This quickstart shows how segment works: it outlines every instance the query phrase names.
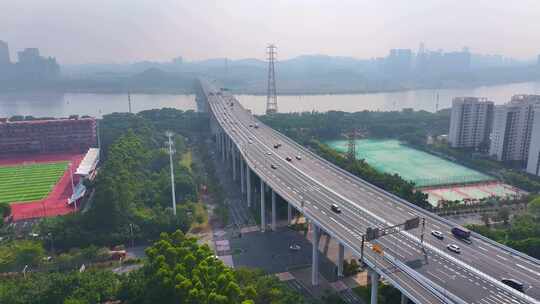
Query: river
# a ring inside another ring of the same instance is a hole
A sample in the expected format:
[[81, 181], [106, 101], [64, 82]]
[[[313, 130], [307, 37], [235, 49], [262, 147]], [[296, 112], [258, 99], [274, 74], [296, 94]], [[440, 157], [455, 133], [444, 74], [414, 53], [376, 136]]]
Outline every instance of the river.
[[[416, 90], [399, 92], [383, 93], [331, 95], [312, 95], [278, 96], [279, 112], [321, 111], [338, 110], [349, 112], [367, 110], [378, 110], [382, 111], [399, 110], [403, 108], [411, 108], [418, 110], [434, 111], [438, 109], [449, 108], [452, 98], [458, 96], [477, 96], [486, 97], [498, 104], [506, 103], [513, 94], [540, 94], [540, 82], [519, 83], [464, 89]], [[70, 94], [0, 94], [0, 117], [7, 117], [15, 115], [23, 115], [59, 117], [68, 116], [72, 114], [98, 116], [114, 112], [127, 112], [129, 108], [127, 95], [119, 94]], [[148, 94], [131, 94], [131, 100], [132, 112], [156, 108], [170, 107], [187, 110], [196, 108], [194, 95]], [[257, 114], [265, 113], [266, 96], [238, 95], [237, 97], [242, 104]]]

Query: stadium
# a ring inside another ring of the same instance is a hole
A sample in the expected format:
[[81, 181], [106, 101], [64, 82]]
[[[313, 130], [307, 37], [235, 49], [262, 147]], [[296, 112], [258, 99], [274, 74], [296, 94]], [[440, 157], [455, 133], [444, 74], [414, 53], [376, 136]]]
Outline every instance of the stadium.
[[17, 221], [61, 215], [73, 212], [81, 208], [81, 203], [87, 194], [84, 179], [93, 179], [99, 158], [99, 149], [95, 148], [96, 140], [96, 121], [92, 118], [83, 118], [74, 117], [67, 119], [23, 120], [12, 121], [5, 119], [0, 120], [0, 204], [9, 204], [11, 208], [11, 214], [6, 220], [11, 221]]

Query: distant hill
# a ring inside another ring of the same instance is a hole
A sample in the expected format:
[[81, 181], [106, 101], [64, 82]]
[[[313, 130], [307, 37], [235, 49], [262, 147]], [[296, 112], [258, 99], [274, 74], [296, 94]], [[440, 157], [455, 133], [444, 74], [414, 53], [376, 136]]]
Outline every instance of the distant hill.
[[[504, 66], [476, 65], [467, 72], [442, 72], [438, 74], [412, 73], [408, 76], [396, 75], [383, 67], [380, 59], [358, 59], [350, 57], [340, 57], [314, 54], [316, 55], [304, 55], [276, 62], [276, 73], [278, 92], [282, 94], [313, 94], [373, 92], [423, 88], [472, 87], [481, 85], [528, 81], [540, 79], [540, 67], [509, 61]], [[267, 83], [267, 61], [251, 58], [236, 60], [229, 60], [225, 58], [215, 58], [206, 60], [185, 62], [154, 62], [146, 61], [129, 64], [100, 64], [74, 65], [62, 67], [65, 89], [72, 91], [124, 91], [128, 89], [134, 92], [191, 92], [193, 82], [199, 75], [216, 79], [237, 93], [265, 94]], [[491, 57], [482, 58], [487, 62]]]

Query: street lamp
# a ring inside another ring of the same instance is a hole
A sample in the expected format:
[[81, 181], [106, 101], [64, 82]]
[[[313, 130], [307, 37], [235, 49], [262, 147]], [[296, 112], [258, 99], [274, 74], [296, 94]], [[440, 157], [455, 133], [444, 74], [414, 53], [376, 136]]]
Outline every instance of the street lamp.
[[174, 174], [173, 157], [173, 153], [175, 152], [173, 148], [173, 142], [172, 138], [173, 134], [171, 131], [166, 131], [165, 135], [168, 137], [168, 142], [165, 144], [168, 144], [169, 148], [170, 167], [171, 183], [171, 191], [172, 201], [173, 213], [176, 217], [176, 202], [175, 191]]

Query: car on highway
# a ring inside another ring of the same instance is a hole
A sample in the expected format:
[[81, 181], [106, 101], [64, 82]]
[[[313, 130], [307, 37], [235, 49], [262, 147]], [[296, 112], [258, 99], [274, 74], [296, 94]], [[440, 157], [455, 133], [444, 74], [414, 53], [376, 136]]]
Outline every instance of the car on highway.
[[291, 244], [289, 247], [289, 249], [293, 251], [297, 251], [301, 250], [301, 246], [297, 244]]
[[259, 126], [256, 122], [254, 125], [254, 128], [258, 129], [259, 127]]
[[447, 249], [455, 253], [459, 254], [461, 252], [460, 247], [454, 244], [449, 244], [448, 246], [447, 244]]
[[249, 124], [249, 127], [253, 127], [253, 124]]
[[292, 160], [292, 158], [288, 156], [286, 158], [287, 161], [291, 162]]
[[275, 164], [271, 164], [271, 168], [273, 169], [277, 169], [277, 166]]
[[282, 144], [277, 143], [275, 145], [274, 143], [274, 148], [277, 149], [282, 146], [280, 145]]
[[296, 155], [296, 159], [299, 160], [303, 159], [302, 158], [300, 155]]
[[438, 231], [432, 231], [431, 234], [435, 237], [442, 240], [443, 238], [444, 240], [444, 236], [442, 232]]
[[331, 210], [336, 213], [341, 213], [341, 211], [340, 207], [336, 204], [332, 204], [331, 206]]
[[271, 152], [267, 152], [267, 153], [265, 154], [269, 156], [273, 154]]
[[524, 292], [524, 284], [516, 280], [509, 278], [502, 278], [501, 281], [504, 284], [510, 287], [519, 291]]
[[251, 144], [254, 142], [250, 139], [249, 141], [248, 139], [248, 143]]

